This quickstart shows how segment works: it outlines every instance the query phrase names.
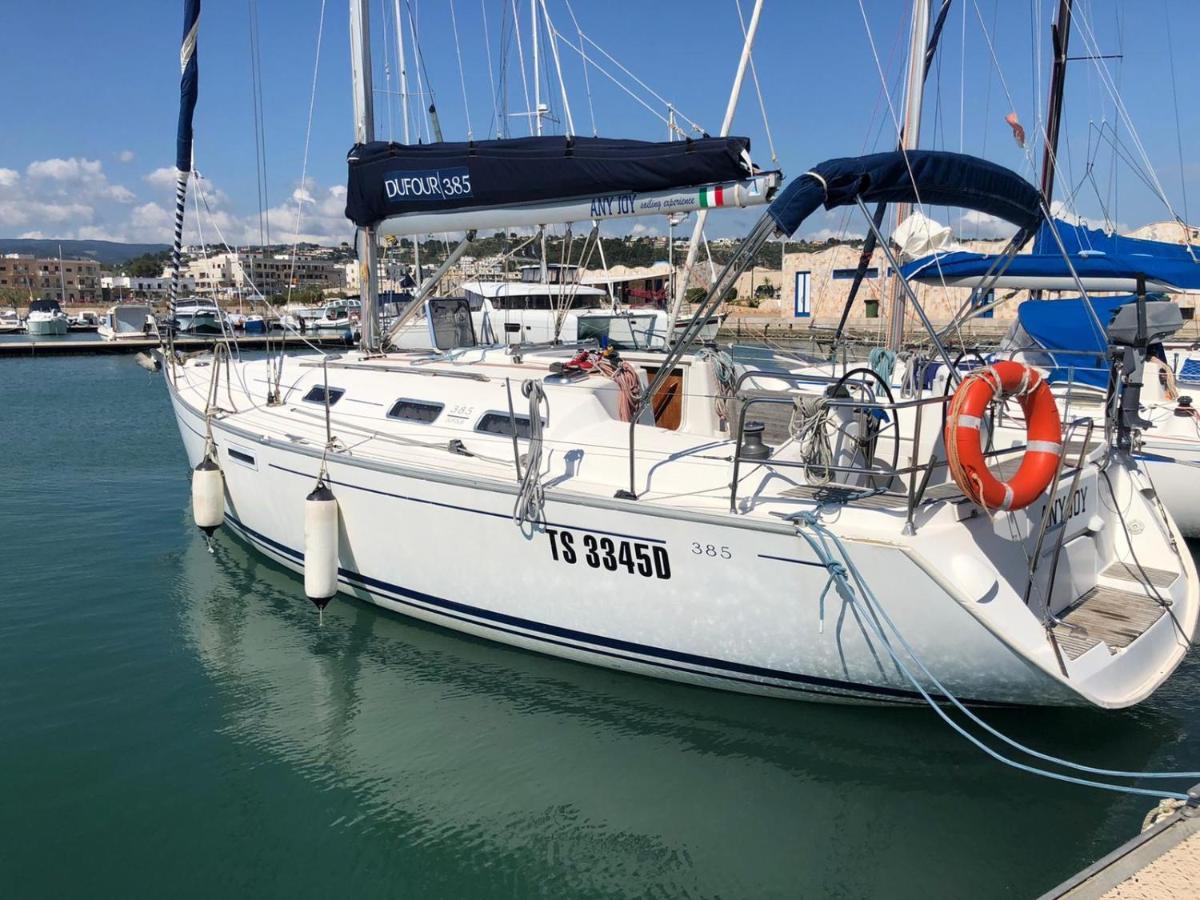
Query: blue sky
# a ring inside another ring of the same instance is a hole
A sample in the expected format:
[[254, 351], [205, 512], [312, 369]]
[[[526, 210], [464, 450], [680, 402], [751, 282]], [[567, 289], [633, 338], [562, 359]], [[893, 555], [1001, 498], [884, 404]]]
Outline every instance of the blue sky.
[[[169, 241], [181, 3], [143, 0], [104, 4], [3, 0], [6, 36], [0, 71], [11, 110], [0, 144], [0, 234]], [[1145, 170], [1137, 140], [1175, 211], [1200, 205], [1199, 123], [1186, 81], [1196, 72], [1188, 49], [1200, 27], [1200, 5], [1186, 0], [1078, 0], [1072, 54], [1124, 54], [1121, 60], [1071, 63], [1057, 198], [1090, 221], [1130, 227], [1170, 217], [1167, 208], [1130, 162], [1113, 163], [1118, 154]], [[894, 142], [894, 126], [881, 90], [880, 67], [898, 105], [910, 5], [902, 0], [863, 0], [866, 22], [857, 1], [767, 0], [754, 56], [780, 167], [795, 175], [822, 159], [886, 148]], [[1053, 0], [956, 0], [926, 95], [922, 145], [981, 154], [1036, 180], [1038, 122], [1044, 114]], [[688, 117], [714, 133], [720, 125], [741, 43], [735, 0], [572, 0], [582, 31]], [[257, 240], [258, 226], [247, 3], [208, 0], [201, 19], [196, 164], [204, 176], [211, 215], [201, 222], [209, 241], [218, 227], [230, 243]], [[487, 57], [490, 49], [492, 80], [506, 59], [510, 112], [525, 109], [516, 48], [510, 37], [513, 0], [401, 0], [415, 11], [422, 51], [448, 140], [466, 137], [468, 116], [475, 138], [494, 136], [496, 125]], [[293, 239], [321, 0], [258, 0], [271, 237]], [[344, 156], [352, 140], [346, 3], [332, 0], [326, 6], [301, 235], [329, 242], [348, 238], [351, 230], [341, 217]], [[664, 107], [600, 56], [603, 65], [656, 108], [654, 113], [633, 100], [596, 68], [589, 66], [591, 104], [579, 54], [559, 45], [576, 131], [614, 136], [665, 138]], [[373, 0], [377, 133], [400, 138], [399, 103], [386, 94], [384, 38], [393, 61], [392, 0]], [[772, 163], [753, 82], [748, 79], [733, 129], [752, 138], [756, 162]], [[806, 231], [814, 235], [861, 231], [861, 224], [840, 213], [816, 217]], [[566, 0], [546, 0], [554, 24], [576, 48], [579, 41]], [[741, 234], [753, 216], [736, 213], [710, 219], [710, 236]], [[1014, 110], [1036, 146], [1028, 153], [1017, 146], [1003, 118]], [[965, 233], [989, 233], [992, 223], [933, 210]], [[518, 0], [528, 77], [530, 81], [529, 0]], [[553, 77], [543, 94], [561, 120], [558, 82]], [[1178, 121], [1173, 98], [1169, 35], [1180, 92]], [[525, 119], [509, 117], [506, 125], [515, 134], [528, 133]], [[409, 49], [410, 90], [416, 91], [416, 65]], [[662, 230], [663, 222], [647, 218], [638, 229]], [[460, 49], [467, 96], [465, 107], [457, 58]], [[1116, 108], [1111, 87], [1118, 87], [1126, 114]]]

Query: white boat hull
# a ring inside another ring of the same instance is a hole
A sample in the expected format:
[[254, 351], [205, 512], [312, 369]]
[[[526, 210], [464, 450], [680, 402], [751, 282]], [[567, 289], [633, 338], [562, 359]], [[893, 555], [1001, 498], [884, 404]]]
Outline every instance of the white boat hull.
[[31, 336], [65, 336], [68, 332], [68, 322], [65, 316], [47, 319], [30, 319], [26, 321], [26, 333]]
[[[786, 528], [749, 527], [708, 515], [645, 515], [593, 503], [547, 502], [546, 527], [518, 528], [511, 519], [512, 493], [331, 458], [327, 476], [339, 504], [342, 525], [340, 591], [406, 615], [499, 642], [601, 666], [737, 691], [836, 702], [912, 703], [920, 698], [852, 608], [831, 594], [818, 608], [828, 575], [800, 538]], [[957, 696], [974, 702], [1060, 704], [1084, 703], [1071, 688], [1011, 648], [961, 602], [923, 561], [901, 547], [860, 541], [852, 549], [868, 580], [886, 587], [886, 608], [920, 655]], [[276, 561], [298, 573], [303, 568], [303, 499], [316, 481], [320, 453], [237, 432], [214, 419], [213, 431], [226, 484], [227, 522], [233, 531]], [[204, 450], [204, 418], [174, 394], [173, 401], [190, 464], [198, 463]], [[1176, 641], [1166, 615], [1139, 640], [1147, 674], [1160, 668], [1164, 643]], [[605, 555], [605, 540], [629, 544], [651, 560], [648, 574]], [[577, 555], [573, 564], [565, 559], [562, 534], [569, 533]], [[598, 546], [598, 565], [587, 565], [585, 544]]]

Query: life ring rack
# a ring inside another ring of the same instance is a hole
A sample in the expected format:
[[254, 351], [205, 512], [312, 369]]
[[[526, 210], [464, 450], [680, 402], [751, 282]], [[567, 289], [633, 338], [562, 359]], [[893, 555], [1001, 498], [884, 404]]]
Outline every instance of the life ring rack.
[[[1055, 478], [1063, 449], [1061, 417], [1049, 386], [1034, 368], [1018, 362], [1007, 360], [995, 362], [964, 377], [950, 401], [944, 431], [948, 465], [951, 476], [964, 495], [986, 510], [1017, 510], [1027, 507], [1046, 491]], [[1001, 481], [988, 468], [981, 441], [981, 429], [988, 406], [997, 398], [1017, 398], [1026, 419], [1026, 448], [1018, 470], [1008, 481]]]

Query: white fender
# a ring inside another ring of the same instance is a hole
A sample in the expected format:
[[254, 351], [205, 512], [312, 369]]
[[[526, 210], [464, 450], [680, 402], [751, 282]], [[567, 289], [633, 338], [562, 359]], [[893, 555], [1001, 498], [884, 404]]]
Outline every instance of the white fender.
[[224, 520], [224, 493], [223, 476], [218, 466], [208, 455], [193, 469], [192, 482], [192, 500], [194, 522], [207, 536], [211, 536], [215, 529], [221, 526]]
[[324, 483], [320, 483], [307, 497], [305, 504], [304, 578], [306, 596], [322, 610], [338, 591], [338, 547], [339, 515], [337, 502], [329, 488]]

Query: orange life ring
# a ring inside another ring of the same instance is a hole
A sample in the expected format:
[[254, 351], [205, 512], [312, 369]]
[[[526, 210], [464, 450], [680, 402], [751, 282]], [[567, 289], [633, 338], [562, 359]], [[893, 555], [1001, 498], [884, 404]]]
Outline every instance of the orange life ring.
[[[949, 407], [944, 434], [950, 473], [963, 494], [986, 509], [1017, 510], [1030, 505], [1048, 488], [1055, 476], [1062, 449], [1060, 415], [1050, 389], [1036, 370], [1015, 361], [1000, 361], [966, 376], [956, 390]], [[1007, 482], [1000, 481], [988, 470], [981, 442], [981, 426], [988, 407], [997, 394], [1018, 399], [1025, 416], [1027, 438], [1025, 454], [1015, 475]]]

